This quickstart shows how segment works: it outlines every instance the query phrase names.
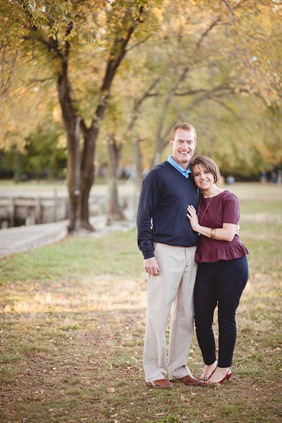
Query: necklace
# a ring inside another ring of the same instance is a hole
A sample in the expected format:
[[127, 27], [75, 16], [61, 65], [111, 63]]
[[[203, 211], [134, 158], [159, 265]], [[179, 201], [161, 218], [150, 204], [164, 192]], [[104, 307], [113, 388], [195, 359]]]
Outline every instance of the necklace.
[[[201, 223], [206, 212], [212, 200], [213, 196], [213, 194], [210, 198], [209, 202], [208, 202], [202, 215], [201, 214], [201, 218], [199, 215], [199, 225], [201, 225]], [[202, 195], [200, 198], [199, 207], [199, 211], [200, 209], [202, 199]], [[215, 193], [215, 190], [214, 191]]]
[[[211, 197], [205, 208], [204, 212], [203, 213], [199, 219], [199, 223], [201, 226], [201, 223], [206, 212], [211, 202], [213, 197]], [[200, 211], [201, 201], [202, 201], [202, 197], [201, 196], [199, 205], [199, 209]]]

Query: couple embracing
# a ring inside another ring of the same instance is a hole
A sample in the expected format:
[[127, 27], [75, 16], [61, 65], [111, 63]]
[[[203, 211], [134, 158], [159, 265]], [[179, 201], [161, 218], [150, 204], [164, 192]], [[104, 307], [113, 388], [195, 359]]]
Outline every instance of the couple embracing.
[[[248, 278], [247, 248], [241, 243], [238, 234], [240, 212], [238, 200], [234, 194], [217, 186], [216, 183], [220, 175], [217, 165], [208, 156], [197, 156], [193, 158], [197, 142], [195, 128], [187, 123], [181, 123], [173, 127], [169, 143], [173, 151], [166, 161], [154, 167], [144, 179], [137, 214], [138, 246], [144, 256], [144, 267], [148, 275], [146, 324], [143, 361], [146, 382], [149, 387], [162, 389], [171, 388], [173, 382], [180, 382], [190, 386], [222, 383], [231, 377], [231, 367], [236, 338], [236, 310]], [[193, 376], [187, 364], [188, 357], [195, 324], [196, 334], [204, 362], [202, 374], [198, 377]], [[212, 327], [215, 307], [218, 307], [218, 349]], [[170, 324], [168, 358], [166, 347], [166, 327], [170, 314]]]

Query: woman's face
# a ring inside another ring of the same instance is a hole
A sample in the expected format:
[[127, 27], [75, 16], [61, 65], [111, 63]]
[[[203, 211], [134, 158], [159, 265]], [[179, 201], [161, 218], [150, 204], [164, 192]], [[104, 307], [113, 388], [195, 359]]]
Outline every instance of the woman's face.
[[211, 189], [215, 182], [215, 179], [212, 173], [200, 165], [195, 165], [193, 168], [193, 175], [195, 183], [202, 191], [206, 191]]

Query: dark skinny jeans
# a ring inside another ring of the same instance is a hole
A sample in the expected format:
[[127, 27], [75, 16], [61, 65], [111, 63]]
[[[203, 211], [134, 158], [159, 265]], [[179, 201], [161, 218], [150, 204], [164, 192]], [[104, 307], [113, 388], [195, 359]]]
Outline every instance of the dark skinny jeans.
[[223, 368], [231, 366], [236, 340], [236, 310], [239, 304], [240, 298], [248, 280], [248, 264], [246, 256], [240, 258], [226, 261], [225, 259], [214, 263], [199, 263], [194, 293], [196, 334], [205, 365], [211, 365], [216, 359], [216, 346], [214, 334], [212, 326], [213, 324], [214, 310], [218, 305], [218, 331], [219, 335], [218, 344], [218, 366]]

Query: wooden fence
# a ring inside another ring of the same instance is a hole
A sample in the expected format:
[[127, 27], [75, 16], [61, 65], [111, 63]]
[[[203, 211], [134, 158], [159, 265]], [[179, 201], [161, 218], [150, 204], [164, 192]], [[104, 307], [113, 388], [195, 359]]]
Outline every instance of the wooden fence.
[[0, 198], [0, 224], [1, 228], [23, 225], [29, 225], [54, 222], [66, 219], [68, 215], [68, 206], [66, 197], [56, 195], [48, 197], [36, 196], [29, 195], [29, 196], [2, 196]]
[[[36, 196], [38, 195], [14, 195], [4, 194], [0, 195], [0, 228], [4, 228], [25, 225], [30, 225], [55, 222], [67, 219], [69, 215], [68, 198], [66, 195], [59, 195], [55, 192], [54, 195]], [[105, 213], [106, 205], [106, 197], [102, 195], [89, 197], [89, 206], [90, 216], [93, 216]]]

